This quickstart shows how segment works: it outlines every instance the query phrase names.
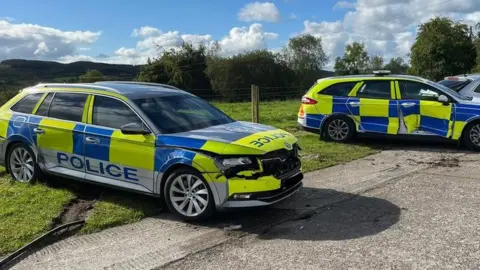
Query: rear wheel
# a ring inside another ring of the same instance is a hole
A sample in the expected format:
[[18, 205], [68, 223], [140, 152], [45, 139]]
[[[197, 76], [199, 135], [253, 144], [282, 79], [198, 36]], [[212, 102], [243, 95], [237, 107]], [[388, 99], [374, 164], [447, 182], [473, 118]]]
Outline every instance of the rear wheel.
[[202, 220], [211, 216], [215, 211], [214, 199], [207, 182], [205, 180], [202, 175], [193, 169], [186, 168], [182, 168], [175, 171], [167, 178], [165, 200], [170, 211], [176, 213], [181, 218], [185, 220]]
[[323, 130], [325, 138], [330, 141], [344, 142], [349, 140], [354, 137], [355, 127], [353, 121], [349, 118], [345, 116], [332, 116], [325, 122]]
[[471, 150], [478, 151], [480, 151], [480, 121], [479, 121], [469, 124], [466, 128], [465, 126], [465, 131], [463, 136], [463, 140], [465, 144], [465, 146]]
[[22, 143], [16, 143], [9, 148], [6, 159], [6, 164], [9, 172], [14, 180], [25, 183], [35, 182], [39, 177], [41, 173], [39, 168], [36, 162], [35, 156], [32, 150], [26, 144]]

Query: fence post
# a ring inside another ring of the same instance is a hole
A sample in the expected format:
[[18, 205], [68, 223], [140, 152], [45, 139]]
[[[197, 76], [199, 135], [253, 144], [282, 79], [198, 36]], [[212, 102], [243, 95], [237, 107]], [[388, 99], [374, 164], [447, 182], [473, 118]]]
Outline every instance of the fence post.
[[251, 85], [251, 93], [252, 111], [252, 122], [257, 123], [259, 123], [259, 87], [255, 85]]

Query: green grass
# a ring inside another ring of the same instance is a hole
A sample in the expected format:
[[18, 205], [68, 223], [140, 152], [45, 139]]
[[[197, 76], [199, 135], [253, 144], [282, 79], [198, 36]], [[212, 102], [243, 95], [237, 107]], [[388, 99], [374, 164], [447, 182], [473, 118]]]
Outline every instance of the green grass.
[[[61, 189], [53, 189], [40, 184], [30, 185], [9, 182], [10, 177], [1, 177], [0, 182], [0, 255], [13, 251], [48, 230], [52, 220], [61, 213], [62, 209], [74, 196], [73, 192]], [[299, 101], [261, 102], [260, 109], [260, 122], [287, 130], [297, 136], [302, 149], [301, 153], [304, 171], [309, 171], [350, 161], [377, 152], [373, 148], [366, 146], [332, 143], [321, 141], [318, 135], [301, 131], [296, 128], [297, 113], [299, 108]], [[84, 234], [98, 231], [111, 227], [138, 221], [148, 216], [158, 214], [159, 202], [147, 197], [122, 192], [110, 191], [99, 199], [82, 230]], [[215, 105], [235, 119], [247, 121], [251, 120], [251, 103], [215, 103]]]
[[82, 232], [87, 233], [96, 232], [111, 227], [136, 222], [148, 216], [154, 215], [160, 212], [158, 201], [153, 198], [149, 198], [145, 196], [121, 192], [112, 192], [112, 193], [102, 197], [96, 205], [95, 205], [93, 214], [88, 219], [86, 225], [82, 228]]
[[25, 184], [11, 181], [11, 178], [7, 176], [0, 177], [0, 255], [6, 254], [19, 248], [39, 236], [50, 228], [53, 219], [61, 213], [63, 208], [75, 196], [72, 192], [62, 189], [53, 189], [40, 184]]

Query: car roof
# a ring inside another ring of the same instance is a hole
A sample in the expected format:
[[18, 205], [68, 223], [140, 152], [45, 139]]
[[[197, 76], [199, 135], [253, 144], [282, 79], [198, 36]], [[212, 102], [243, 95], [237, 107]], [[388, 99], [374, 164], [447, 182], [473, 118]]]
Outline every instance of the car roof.
[[142, 82], [118, 81], [99, 81], [101, 82], [89, 83], [42, 83], [32, 87], [29, 89], [40, 89], [45, 90], [49, 88], [59, 88], [84, 89], [97, 90], [105, 92], [109, 92], [122, 95], [130, 99], [152, 96], [163, 96], [180, 95], [185, 94], [190, 95], [192, 94], [170, 85]]
[[408, 75], [390, 74], [386, 75], [366, 74], [363, 74], [359, 75], [350, 75], [338, 76], [328, 77], [320, 79], [318, 80], [341, 79], [374, 79], [379, 78], [396, 80], [394, 79], [404, 79], [413, 80], [421, 82], [428, 82], [428, 80], [417, 76]]

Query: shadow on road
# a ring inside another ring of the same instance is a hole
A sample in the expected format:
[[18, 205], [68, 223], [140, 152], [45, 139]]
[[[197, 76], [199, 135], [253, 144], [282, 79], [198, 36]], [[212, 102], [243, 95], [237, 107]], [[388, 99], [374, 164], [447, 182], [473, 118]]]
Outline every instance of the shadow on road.
[[[328, 189], [304, 188], [299, 193], [315, 194], [316, 198], [323, 198], [315, 205], [311, 203], [302, 208], [290, 209], [286, 208], [280, 209], [274, 206], [266, 207], [230, 210], [219, 213], [208, 221], [189, 223], [193, 226], [206, 227], [223, 229], [238, 225], [242, 227], [233, 231], [255, 234], [262, 239], [279, 239], [319, 241], [326, 240], [341, 240], [352, 239], [380, 233], [398, 222], [401, 212], [400, 208], [387, 200], [371, 197], [360, 196]], [[155, 217], [161, 219], [177, 220], [175, 216], [166, 213]], [[288, 205], [288, 200], [303, 197], [299, 195], [286, 200], [283, 205]], [[291, 204], [299, 205], [297, 201]]]
[[457, 142], [450, 140], [434, 137], [429, 137], [397, 136], [390, 136], [370, 134], [368, 135], [360, 135], [347, 144], [368, 146], [380, 150], [410, 150], [430, 152], [447, 152], [468, 153], [472, 152], [462, 146], [459, 146]]

